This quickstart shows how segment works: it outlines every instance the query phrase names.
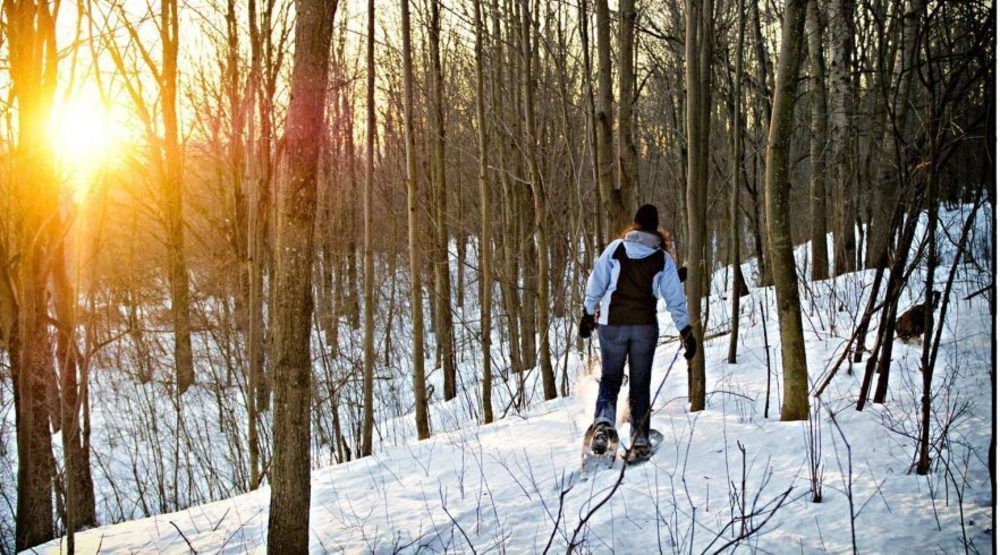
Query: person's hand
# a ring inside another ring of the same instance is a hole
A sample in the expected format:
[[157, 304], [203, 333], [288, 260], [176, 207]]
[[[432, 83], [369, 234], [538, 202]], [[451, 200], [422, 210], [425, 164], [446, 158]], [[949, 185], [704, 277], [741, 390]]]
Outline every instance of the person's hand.
[[679, 266], [681, 267], [677, 267], [677, 271], [678, 277], [680, 282], [683, 283], [686, 281], [687, 275], [687, 267], [685, 266]]
[[685, 351], [684, 355], [685, 359], [689, 361], [694, 358], [697, 352], [697, 342], [691, 327], [689, 324], [680, 331], [680, 337], [683, 342]]
[[594, 330], [597, 326], [596, 320], [594, 315], [591, 315], [584, 312], [579, 324], [579, 336], [583, 338], [589, 338]]

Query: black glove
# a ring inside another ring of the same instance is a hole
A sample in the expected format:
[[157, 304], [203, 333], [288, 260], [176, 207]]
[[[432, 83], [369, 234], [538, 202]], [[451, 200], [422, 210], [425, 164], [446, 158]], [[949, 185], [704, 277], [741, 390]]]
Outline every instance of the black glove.
[[679, 266], [681, 267], [677, 267], [677, 271], [678, 277], [681, 283], [685, 283], [687, 276], [687, 270], [686, 266]]
[[683, 328], [680, 332], [680, 337], [684, 344], [685, 353], [684, 354], [685, 359], [689, 361], [694, 358], [697, 352], [697, 343], [690, 325]]
[[595, 316], [584, 312], [579, 324], [579, 336], [583, 338], [589, 338], [593, 332], [597, 327]]

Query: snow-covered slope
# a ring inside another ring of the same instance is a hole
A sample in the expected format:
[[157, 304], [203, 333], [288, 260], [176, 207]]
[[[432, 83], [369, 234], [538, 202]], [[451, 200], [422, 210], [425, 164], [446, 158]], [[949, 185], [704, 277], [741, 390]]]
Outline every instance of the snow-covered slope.
[[[313, 552], [477, 551], [524, 552], [565, 551], [571, 543], [582, 551], [637, 553], [714, 551], [733, 547], [768, 552], [848, 552], [854, 537], [860, 552], [992, 551], [992, 516], [987, 450], [992, 425], [990, 332], [992, 323], [985, 295], [962, 300], [982, 287], [974, 264], [962, 264], [946, 322], [934, 379], [935, 419], [930, 435], [939, 442], [930, 476], [912, 473], [918, 427], [920, 384], [919, 347], [896, 342], [887, 403], [854, 410], [862, 372], [837, 374], [817, 405], [817, 430], [802, 422], [780, 422], [781, 363], [773, 290], [761, 287], [743, 299], [738, 364], [727, 365], [728, 333], [705, 343], [709, 394], [705, 412], [688, 413], [686, 367], [664, 313], [664, 336], [654, 367], [653, 388], [667, 376], [651, 422], [667, 439], [650, 462], [624, 471], [607, 470], [588, 481], [579, 481], [580, 439], [591, 418], [599, 361], [586, 355], [572, 359], [573, 396], [537, 405], [522, 415], [511, 414], [495, 424], [438, 433], [428, 441], [383, 447], [375, 456], [313, 471], [311, 526]], [[268, 512], [268, 488], [256, 492], [182, 511], [83, 532], [76, 535], [79, 552], [263, 552]], [[803, 312], [811, 379], [818, 382], [840, 352], [867, 295], [873, 272], [866, 271], [803, 287]], [[814, 504], [810, 487], [809, 434], [818, 438], [822, 500]], [[728, 330], [728, 302], [720, 294], [712, 298], [709, 331]], [[922, 276], [916, 271], [902, 304], [922, 295]], [[936, 280], [943, 284], [952, 258], [945, 247]], [[40, 548], [43, 553], [60, 551], [58, 540]]]

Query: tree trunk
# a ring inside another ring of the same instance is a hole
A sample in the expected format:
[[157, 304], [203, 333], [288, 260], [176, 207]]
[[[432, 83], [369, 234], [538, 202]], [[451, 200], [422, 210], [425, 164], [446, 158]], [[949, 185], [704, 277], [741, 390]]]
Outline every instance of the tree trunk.
[[791, 136], [793, 132], [795, 101], [807, 0], [787, 0], [785, 6], [779, 62], [775, 83], [774, 102], [765, 167], [768, 233], [779, 320], [784, 384], [784, 393], [780, 420], [805, 420], [809, 419], [808, 373], [801, 319], [801, 312], [789, 217], [789, 185], [788, 180]]
[[420, 225], [417, 212], [418, 208], [417, 169], [413, 105], [413, 74], [409, 0], [401, 0], [401, 11], [404, 96], [404, 130], [405, 136], [409, 255], [411, 296], [410, 303], [413, 338], [412, 356], [416, 427], [418, 439], [426, 439], [430, 437], [425, 378], [423, 302], [421, 284], [421, 273]]
[[811, 114], [810, 152], [811, 170], [810, 182], [811, 202], [811, 250], [812, 280], [823, 280], [829, 278], [829, 265], [827, 241], [826, 202], [826, 156], [828, 135], [827, 126], [827, 106], [825, 78], [825, 65], [823, 53], [822, 26], [817, 0], [808, 0], [807, 7], [808, 42], [809, 58], [812, 77], [810, 82]]
[[855, 140], [853, 107], [856, 103], [852, 78], [852, 58], [854, 54], [854, 0], [834, 0], [830, 22], [833, 49], [832, 54], [831, 78], [833, 91], [830, 117], [833, 128], [832, 150], [834, 163], [833, 210], [834, 275], [838, 276], [856, 269], [856, 242], [853, 223], [857, 210], [854, 200], [853, 189], [857, 174], [857, 144]]
[[[760, 126], [769, 125], [772, 118], [773, 107], [772, 100], [772, 85], [773, 77], [767, 49], [767, 40], [763, 33], [760, 12], [759, 2], [755, 0], [750, 2], [750, 7], [754, 29], [755, 52], [757, 60], [757, 87], [759, 91], [758, 97], [764, 113], [764, 122], [760, 122]], [[769, 286], [774, 284], [769, 255], [766, 251], [768, 243], [766, 213], [764, 185], [761, 172], [757, 169], [761, 161], [759, 156], [754, 155], [754, 193], [753, 197], [757, 221], [754, 228], [755, 234], [755, 245], [758, 257], [759, 286]]]
[[275, 379], [273, 458], [271, 464], [271, 497], [268, 527], [268, 553], [306, 553], [309, 548], [311, 390], [312, 364], [310, 338], [313, 304], [312, 277], [317, 186], [317, 166], [320, 144], [316, 139], [322, 132], [334, 15], [337, 7], [337, 0], [297, 0], [296, 5], [295, 50], [291, 81], [291, 96], [286, 123], [287, 160], [279, 197], [275, 257], [275, 290], [282, 293], [274, 297], [273, 318], [272, 362]]
[[738, 1], [738, 24], [736, 52], [735, 75], [733, 82], [733, 119], [732, 172], [733, 172], [730, 209], [731, 225], [730, 233], [731, 263], [733, 271], [733, 283], [730, 301], [731, 305], [731, 327], [728, 360], [729, 364], [736, 364], [739, 329], [741, 288], [746, 289], [742, 274], [740, 250], [739, 198], [743, 174], [743, 143], [742, 132], [744, 123], [742, 111], [743, 53], [746, 17], [743, 0]]
[[484, 422], [488, 424], [493, 421], [492, 398], [492, 369], [491, 346], [492, 323], [491, 318], [493, 288], [492, 269], [492, 259], [491, 216], [493, 209], [487, 174], [488, 170], [488, 136], [485, 102], [483, 47], [484, 31], [481, 0], [474, 0], [475, 33], [476, 95], [476, 118], [479, 153], [478, 177], [480, 194], [480, 218], [481, 228], [479, 241], [480, 247], [480, 330], [483, 372], [482, 395]]
[[[707, 69], [705, 62], [711, 41], [711, 6], [699, 0], [690, 0], [687, 11], [685, 48], [687, 64], [686, 69], [687, 95], [686, 99], [687, 151], [687, 221], [688, 239], [686, 292], [690, 325], [696, 338], [701, 342], [704, 336], [702, 317], [702, 299], [704, 295], [704, 275], [707, 271], [705, 257], [707, 226], [706, 202], [708, 183], [708, 128], [710, 124], [709, 102], [710, 74], [704, 73]], [[704, 350], [700, 348], [694, 358], [689, 361], [689, 401], [691, 412], [703, 410], [705, 401], [705, 371]]]
[[451, 284], [448, 245], [449, 238], [447, 220], [447, 195], [445, 168], [445, 136], [443, 94], [443, 77], [440, 50], [440, 0], [430, 0], [431, 10], [429, 40], [431, 70], [430, 83], [430, 114], [432, 141], [431, 172], [433, 184], [435, 242], [433, 266], [434, 270], [436, 314], [435, 334], [444, 376], [444, 400], [454, 399], [456, 393], [456, 366], [454, 348], [454, 334], [451, 304]]
[[635, 43], [635, 26], [638, 15], [635, 6], [635, 0], [620, 0], [619, 5], [619, 29], [618, 42], [619, 62], [618, 158], [622, 219], [618, 224], [622, 227], [628, 224], [628, 218], [637, 208], [637, 190], [639, 181], [638, 158], [633, 127], [633, 105], [636, 100], [635, 65], [634, 47]]
[[532, 74], [531, 15], [529, 8], [529, 0], [521, 0], [521, 36], [525, 129], [526, 149], [534, 207], [534, 221], [535, 253], [537, 258], [536, 279], [536, 317], [538, 336], [539, 359], [545, 400], [554, 399], [557, 395], [554, 372], [552, 366], [549, 339], [549, 308], [550, 304], [549, 281], [549, 225], [547, 213], [547, 202], [538, 165], [537, 152], [538, 138], [535, 118], [534, 81]]
[[0, 273], [6, 291], [1, 308], [6, 312], [3, 342], [9, 354], [14, 392], [15, 422], [18, 467], [14, 550], [19, 553], [54, 537], [52, 494], [53, 477], [55, 473], [47, 395], [53, 374], [46, 294], [49, 273], [46, 258], [51, 256], [49, 241], [54, 234], [45, 232], [46, 221], [58, 216], [58, 182], [52, 166], [53, 158], [46, 135], [57, 78], [56, 14], [50, 12], [50, 3], [22, 2], [4, 2], [10, 79], [17, 108], [17, 144], [13, 151], [13, 170], [9, 176], [14, 220], [9, 227], [17, 253], [6, 253]]
[[195, 381], [191, 337], [189, 289], [184, 239], [184, 225], [182, 199], [182, 157], [179, 139], [176, 96], [178, 47], [179, 46], [177, 0], [161, 0], [160, 33], [163, 60], [161, 93], [162, 101], [164, 168], [162, 188], [166, 226], [167, 267], [171, 294], [171, 310], [174, 332], [174, 359], [176, 370], [177, 394], [182, 395]]
[[913, 95], [917, 67], [920, 19], [925, 9], [925, 0], [907, 0], [903, 18], [903, 32], [899, 68], [899, 88], [894, 96], [892, 114], [895, 121], [887, 130], [883, 144], [897, 144], [902, 141], [902, 159], [897, 161], [902, 167], [886, 164], [875, 187], [876, 200], [865, 263], [870, 267], [883, 267], [888, 265], [892, 251], [892, 238], [895, 230], [891, 224], [895, 193], [897, 189], [894, 185], [897, 181], [892, 178], [893, 170], [899, 175], [910, 171], [909, 165], [914, 151], [914, 133], [912, 129], [914, 108]]
[[595, 0], [596, 26], [596, 44], [598, 56], [598, 87], [596, 119], [598, 180], [608, 219], [607, 240], [613, 238], [629, 222], [621, 192], [614, 184], [613, 128], [612, 113], [613, 108], [610, 33], [610, 17], [607, 0]]
[[374, 0], [368, 0], [367, 9], [367, 31], [366, 54], [367, 71], [366, 82], [366, 155], [364, 201], [364, 259], [363, 263], [364, 283], [364, 357], [363, 380], [363, 409], [362, 456], [372, 455], [374, 419], [374, 401], [373, 397], [375, 356], [374, 347], [374, 278], [374, 259], [372, 231], [373, 224], [375, 135], [376, 130], [375, 83], [375, 8]]

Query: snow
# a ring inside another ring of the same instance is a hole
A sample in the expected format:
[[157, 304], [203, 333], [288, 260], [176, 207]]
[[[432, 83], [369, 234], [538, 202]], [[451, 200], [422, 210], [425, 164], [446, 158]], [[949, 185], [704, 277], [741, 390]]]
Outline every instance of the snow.
[[[985, 295], [962, 300], [983, 286], [976, 264], [962, 262], [953, 292], [934, 378], [933, 441], [947, 431], [928, 477], [912, 472], [918, 431], [920, 390], [919, 347], [896, 342], [887, 403], [854, 410], [863, 368], [838, 372], [816, 407], [823, 501], [812, 503], [808, 449], [809, 423], [779, 421], [781, 372], [779, 336], [773, 289], [755, 288], [742, 300], [738, 364], [727, 364], [728, 332], [705, 343], [708, 389], [706, 411], [688, 413], [686, 368], [666, 312], [659, 313], [664, 334], [654, 366], [653, 389], [667, 376], [663, 390], [655, 401], [652, 427], [663, 431], [665, 442], [650, 462], [625, 470], [622, 484], [582, 527], [581, 519], [615, 488], [620, 466], [579, 481], [580, 439], [591, 419], [600, 365], [595, 352], [569, 355], [572, 395], [511, 412], [494, 424], [478, 426], [471, 408], [475, 400], [459, 398], [432, 407], [434, 437], [424, 442], [412, 441], [412, 415], [398, 415], [381, 422], [387, 433], [374, 456], [313, 470], [310, 524], [312, 552], [478, 551], [524, 552], [565, 551], [571, 542], [582, 552], [698, 552], [731, 549], [743, 526], [754, 531], [737, 545], [740, 551], [785, 552], [849, 552], [852, 548], [851, 502], [859, 552], [993, 551], [993, 513], [986, 457], [993, 421], [990, 340], [992, 322]], [[254, 492], [174, 512], [77, 533], [78, 552], [264, 552], [270, 490], [265, 486]], [[810, 379], [819, 381], [840, 352], [868, 295], [874, 272], [864, 271], [801, 287]], [[729, 330], [724, 268], [713, 279], [708, 333]], [[968, 206], [943, 213], [941, 266], [935, 276], [942, 290], [954, 252], [945, 234], [958, 231]], [[904, 307], [922, 297], [923, 272], [915, 271], [900, 304]], [[463, 376], [474, 386], [479, 360], [469, 353], [462, 365]], [[768, 418], [764, 417], [768, 376], [763, 330], [770, 342], [771, 392]], [[977, 217], [977, 242], [992, 231], [987, 214]], [[553, 343], [564, 344], [566, 321], [554, 323]], [[58, 553], [66, 540], [40, 546], [40, 553]], [[802, 270], [807, 267], [807, 245], [796, 252]], [[499, 385], [495, 405], [510, 398]], [[527, 387], [537, 387], [537, 372], [530, 373]], [[618, 428], [627, 439], [627, 423]], [[753, 264], [744, 267], [749, 280]]]

